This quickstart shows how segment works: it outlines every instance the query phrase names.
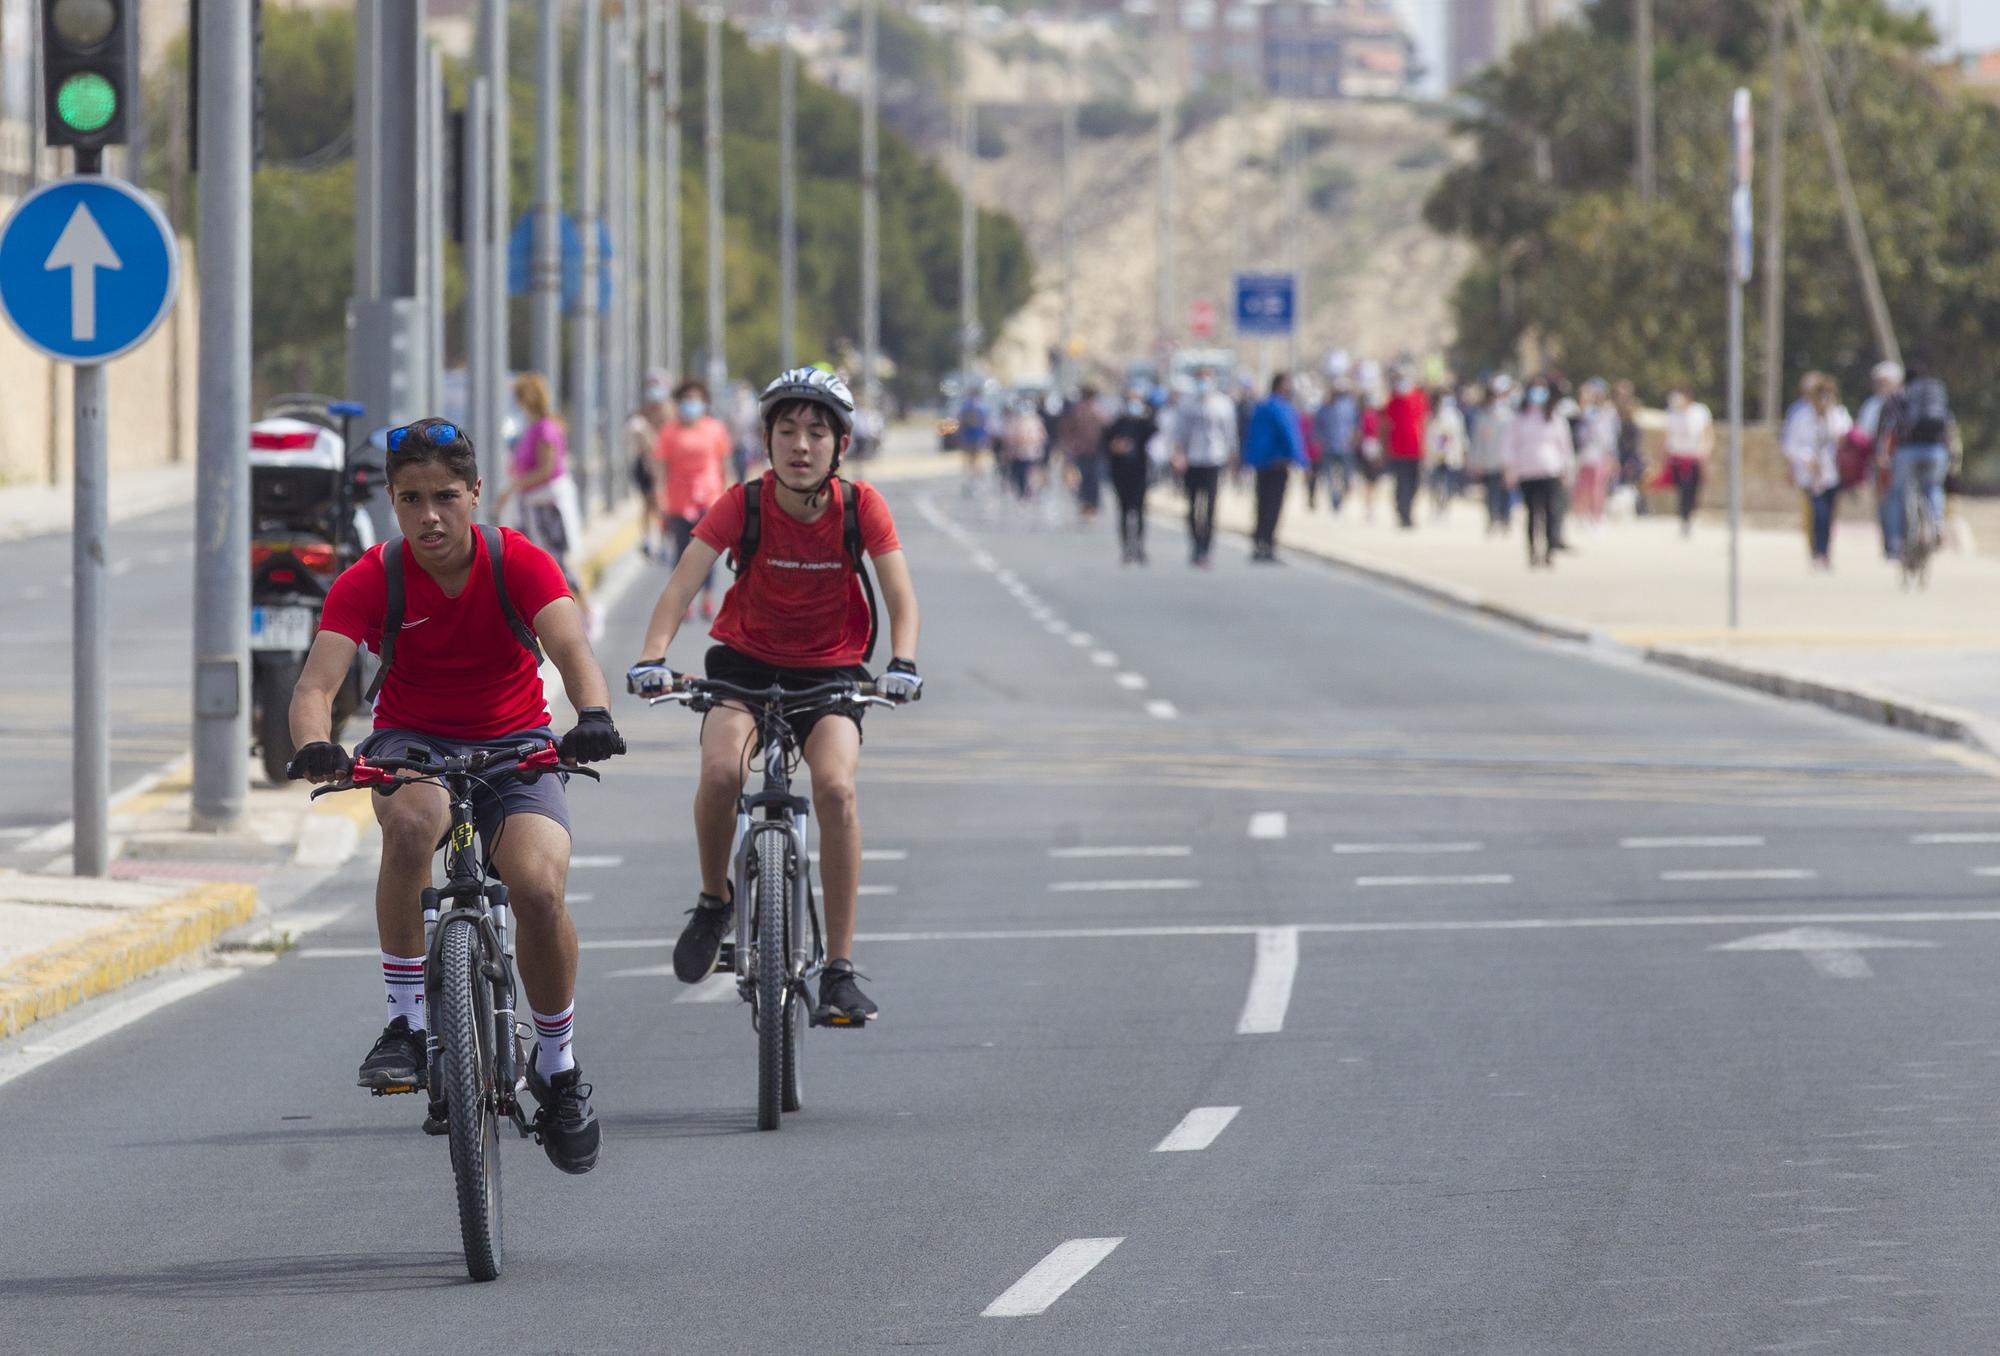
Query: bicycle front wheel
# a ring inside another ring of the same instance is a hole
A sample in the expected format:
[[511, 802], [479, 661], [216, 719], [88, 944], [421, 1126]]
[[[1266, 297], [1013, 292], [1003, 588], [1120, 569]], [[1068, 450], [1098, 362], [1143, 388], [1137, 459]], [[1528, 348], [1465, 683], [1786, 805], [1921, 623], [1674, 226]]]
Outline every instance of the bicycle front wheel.
[[755, 931], [756, 976], [754, 989], [759, 1050], [758, 1129], [767, 1131], [779, 1129], [782, 1112], [787, 1018], [788, 963], [785, 918], [789, 882], [785, 868], [789, 836], [774, 830], [758, 835]]
[[501, 1202], [498, 1103], [494, 1081], [493, 1017], [490, 988], [481, 971], [484, 949], [482, 936], [469, 918], [448, 921], [438, 947], [442, 973], [435, 1019], [442, 1041], [437, 1072], [447, 1107], [449, 1145], [455, 1183], [463, 1247], [468, 1271], [473, 1280], [486, 1281], [499, 1277], [501, 1257]]

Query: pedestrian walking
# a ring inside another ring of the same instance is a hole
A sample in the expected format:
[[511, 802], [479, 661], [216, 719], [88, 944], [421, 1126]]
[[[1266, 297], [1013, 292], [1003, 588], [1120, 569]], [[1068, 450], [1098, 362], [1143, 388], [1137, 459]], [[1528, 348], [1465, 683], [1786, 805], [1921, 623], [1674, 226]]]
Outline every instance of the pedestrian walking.
[[1321, 466], [1327, 476], [1330, 509], [1338, 514], [1355, 474], [1361, 421], [1360, 401], [1343, 374], [1333, 378], [1327, 397], [1314, 412], [1314, 427], [1322, 452]]
[[1486, 535], [1506, 535], [1510, 530], [1513, 493], [1506, 471], [1505, 451], [1509, 428], [1517, 415], [1512, 402], [1514, 382], [1504, 373], [1495, 375], [1488, 384], [1472, 427], [1467, 469], [1482, 487], [1487, 515]]
[[1554, 411], [1550, 382], [1539, 378], [1529, 386], [1524, 404], [1509, 427], [1505, 449], [1505, 462], [1508, 482], [1520, 491], [1527, 522], [1527, 539], [1530, 568], [1553, 565], [1555, 501], [1558, 487], [1575, 473], [1575, 453], [1569, 422]]
[[1610, 399], [1609, 387], [1601, 379], [1591, 379], [1580, 390], [1579, 413], [1574, 425], [1577, 465], [1573, 508], [1593, 528], [1601, 526], [1611, 485], [1617, 466], [1620, 418]]
[[1290, 378], [1281, 372], [1272, 378], [1269, 396], [1255, 407], [1244, 443], [1242, 462], [1256, 476], [1256, 513], [1252, 560], [1259, 563], [1276, 563], [1276, 532], [1289, 479], [1293, 469], [1306, 470], [1309, 465], [1299, 430], [1298, 415], [1290, 400]]
[[1179, 437], [1174, 464], [1182, 479], [1188, 506], [1191, 565], [1210, 569], [1217, 496], [1222, 470], [1235, 458], [1237, 446], [1235, 403], [1211, 381], [1203, 381], [1192, 403], [1179, 420]]
[[1837, 389], [1832, 377], [1813, 371], [1805, 380], [1806, 398], [1789, 411], [1783, 430], [1782, 445], [1796, 483], [1804, 494], [1807, 537], [1812, 567], [1821, 570], [1830, 569], [1830, 541], [1841, 480], [1838, 454], [1854, 423], [1837, 398]]
[[1889, 555], [1900, 556], [1905, 527], [1900, 507], [1912, 486], [1921, 492], [1928, 511], [1926, 530], [1930, 533], [1932, 548], [1941, 542], [1945, 511], [1945, 480], [1950, 468], [1949, 442], [1954, 422], [1947, 389], [1924, 355], [1911, 355], [1907, 361], [1908, 375], [1903, 389], [1893, 398], [1884, 417], [1892, 441], [1890, 498], [1897, 510], [1888, 519], [1893, 529]]
[[1448, 388], [1441, 388], [1437, 395], [1427, 435], [1428, 472], [1434, 517], [1443, 518], [1463, 488], [1468, 450], [1468, 428], [1456, 395]]
[[1698, 504], [1705, 473], [1715, 445], [1713, 416], [1705, 403], [1694, 400], [1685, 385], [1676, 387], [1669, 392], [1666, 425], [1665, 454], [1665, 481], [1677, 490], [1681, 536], [1691, 536], [1693, 516]]
[[1085, 383], [1063, 413], [1060, 423], [1062, 450], [1070, 465], [1081, 522], [1086, 525], [1094, 521], [1100, 507], [1103, 464], [1103, 436], [1108, 423], [1097, 388]]
[[1032, 500], [1036, 485], [1036, 473], [1043, 459], [1046, 445], [1046, 430], [1039, 412], [1029, 401], [1016, 401], [1010, 403], [1002, 419], [999, 436], [1000, 453], [1005, 465], [1009, 487], [1017, 500], [1025, 504]]
[[1385, 459], [1394, 480], [1395, 506], [1399, 528], [1406, 530], [1414, 528], [1414, 505], [1419, 490], [1430, 410], [1428, 401], [1422, 390], [1413, 383], [1407, 371], [1398, 366], [1390, 375], [1391, 393], [1383, 407]]
[[661, 558], [663, 537], [657, 510], [657, 483], [655, 449], [660, 431], [668, 419], [669, 377], [665, 370], [655, 369], [647, 373], [640, 406], [627, 418], [622, 431], [629, 471], [639, 502], [639, 518], [642, 534], [642, 555], [649, 560]]
[[1147, 563], [1144, 546], [1145, 509], [1144, 502], [1151, 475], [1149, 446], [1159, 431], [1158, 422], [1140, 389], [1129, 389], [1121, 413], [1105, 429], [1103, 439], [1104, 455], [1118, 506], [1121, 562], [1127, 565]]
[[1857, 412], [1852, 436], [1867, 448], [1868, 466], [1866, 474], [1876, 500], [1876, 514], [1885, 558], [1895, 560], [1897, 553], [1891, 546], [1895, 534], [1890, 521], [1897, 507], [1890, 493], [1890, 470], [1887, 455], [1876, 456], [1887, 431], [1883, 415], [1904, 384], [1905, 368], [1895, 361], [1882, 361], [1871, 370], [1872, 392]]
[[1645, 495], [1645, 466], [1642, 431], [1638, 421], [1638, 403], [1635, 385], [1630, 380], [1620, 380], [1613, 388], [1612, 402], [1618, 421], [1616, 448], [1618, 487], [1621, 493], [1629, 488], [1634, 516], [1644, 516], [1648, 511]]
[[980, 457], [989, 450], [993, 441], [992, 412], [977, 385], [970, 385], [956, 412], [957, 425], [955, 440], [962, 457], [963, 475], [961, 486], [962, 495], [970, 495], [976, 486]]
[[[692, 541], [695, 526], [725, 491], [733, 440], [726, 426], [709, 412], [710, 395], [705, 383], [696, 378], [685, 379], [674, 389], [675, 417], [664, 426], [655, 448], [659, 472], [659, 517], [672, 543], [672, 560], [677, 565]], [[713, 570], [704, 577], [700, 595], [700, 613], [704, 621], [714, 619]]]
[[495, 518], [506, 523], [510, 506], [522, 533], [557, 562], [579, 607], [584, 612], [591, 641], [601, 638], [602, 620], [589, 605], [583, 586], [569, 565], [569, 554], [582, 540], [582, 500], [569, 470], [566, 428], [554, 411], [546, 376], [532, 371], [519, 374], [512, 385], [514, 399], [528, 424], [513, 446], [509, 465], [510, 479], [495, 505]]

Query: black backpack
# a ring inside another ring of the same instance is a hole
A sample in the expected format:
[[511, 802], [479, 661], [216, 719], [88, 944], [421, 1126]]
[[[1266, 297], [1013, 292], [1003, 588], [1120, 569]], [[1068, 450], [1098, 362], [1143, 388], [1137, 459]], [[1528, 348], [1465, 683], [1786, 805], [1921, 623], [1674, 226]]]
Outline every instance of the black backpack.
[[[858, 516], [858, 491], [855, 485], [838, 476], [833, 478], [840, 485], [843, 504], [842, 538], [844, 554], [861, 581], [868, 606], [870, 623], [863, 663], [872, 661], [878, 633], [878, 609], [876, 595], [866, 563]], [[761, 537], [761, 489], [763, 476], [745, 482], [745, 514], [743, 531], [729, 558], [729, 565], [736, 576], [741, 577], [755, 556]]]
[[[403, 538], [399, 536], [385, 543], [383, 550], [387, 604], [379, 651], [380, 665], [364, 699], [372, 705], [393, 663], [397, 639], [405, 617], [406, 601], [403, 574]], [[543, 660], [543, 652], [535, 635], [519, 615], [507, 590], [504, 577], [504, 545], [500, 528], [482, 523], [477, 529], [485, 541], [495, 585], [503, 613], [516, 638], [531, 656], [538, 668]]]
[[1947, 392], [1943, 382], [1934, 377], [1921, 377], [1910, 382], [1902, 394], [1902, 414], [1898, 428], [1898, 444], [1904, 446], [1935, 445], [1945, 442], [1951, 417]]

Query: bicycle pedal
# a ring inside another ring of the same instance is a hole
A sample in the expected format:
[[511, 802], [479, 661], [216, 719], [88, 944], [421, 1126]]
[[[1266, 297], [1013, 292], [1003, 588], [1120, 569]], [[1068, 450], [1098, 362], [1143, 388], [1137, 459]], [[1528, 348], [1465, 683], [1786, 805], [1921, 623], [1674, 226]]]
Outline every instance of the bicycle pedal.
[[720, 944], [718, 960], [714, 972], [718, 974], [729, 973], [736, 973], [735, 966], [735, 946], [733, 942], [725, 941]]
[[371, 1096], [381, 1097], [416, 1093], [422, 1085], [415, 1083], [375, 1086], [370, 1087]]
[[817, 1027], [840, 1028], [860, 1028], [868, 1025], [868, 1019], [851, 1017], [843, 1014], [825, 1016], [812, 1016], [809, 1021], [809, 1025]]

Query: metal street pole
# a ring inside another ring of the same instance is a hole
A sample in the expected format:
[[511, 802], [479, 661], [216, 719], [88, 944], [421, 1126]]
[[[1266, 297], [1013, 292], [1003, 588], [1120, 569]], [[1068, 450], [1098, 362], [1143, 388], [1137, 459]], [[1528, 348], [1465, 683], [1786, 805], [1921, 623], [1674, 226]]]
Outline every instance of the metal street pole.
[[878, 0], [861, 0], [861, 39], [863, 72], [861, 152], [861, 265], [862, 313], [860, 397], [863, 407], [873, 412], [880, 409], [877, 369], [880, 343], [879, 227], [879, 79]]
[[1155, 230], [1156, 238], [1156, 309], [1155, 348], [1160, 366], [1158, 375], [1163, 386], [1171, 379], [1171, 356], [1177, 326], [1175, 322], [1175, 260], [1172, 215], [1175, 106], [1175, 82], [1172, 69], [1174, 5], [1168, 0], [1156, 0], [1156, 77], [1158, 96], [1156, 123], [1157, 193]]
[[644, 168], [645, 353], [648, 369], [666, 366], [667, 343], [665, 260], [663, 249], [666, 185], [664, 181], [663, 111], [662, 0], [639, 0], [643, 7], [644, 90], [642, 115]]
[[1654, 100], [1655, 64], [1653, 14], [1654, 0], [1634, 0], [1636, 40], [1635, 118], [1637, 137], [1637, 173], [1639, 194], [1643, 203], [1652, 204], [1657, 194]]
[[683, 368], [681, 179], [682, 175], [682, 106], [680, 0], [666, 0], [665, 8], [663, 72], [665, 80], [665, 166], [663, 190], [665, 220], [664, 247], [663, 309], [665, 334], [664, 365], [678, 380]]
[[977, 211], [973, 195], [975, 175], [976, 112], [971, 89], [972, 26], [970, 0], [959, 0], [959, 118], [961, 183], [960, 340], [960, 379], [965, 394], [972, 393], [972, 373], [979, 346], [977, 234]]
[[1734, 631], [1740, 624], [1740, 540], [1742, 497], [1742, 454], [1744, 407], [1744, 291], [1753, 271], [1754, 249], [1751, 192], [1754, 146], [1750, 92], [1739, 87], [1732, 101], [1733, 148], [1729, 238], [1728, 337], [1729, 502], [1728, 625]]
[[780, 290], [779, 299], [779, 367], [787, 371], [795, 365], [797, 264], [796, 199], [796, 53], [792, 44], [790, 7], [785, 0], [779, 0], [775, 7], [779, 31], [779, 179], [780, 199], [779, 232]]
[[1293, 287], [1293, 320], [1286, 337], [1286, 372], [1295, 374], [1299, 368], [1300, 330], [1305, 320], [1303, 279], [1301, 275], [1303, 198], [1302, 154], [1299, 134], [1296, 79], [1289, 61], [1284, 70], [1285, 96], [1284, 147], [1281, 158], [1284, 178], [1284, 256]]
[[562, 407], [560, 136], [562, 85], [560, 62], [559, 0], [539, 0], [536, 54], [536, 193], [531, 286], [533, 298], [530, 365], [547, 379], [553, 407]]
[[[605, 418], [601, 433], [613, 462], [624, 459], [623, 421], [639, 388], [631, 370], [632, 352], [627, 343], [630, 233], [627, 209], [629, 201], [629, 32], [622, 0], [612, 0], [606, 10], [604, 114], [604, 213], [612, 248], [609, 263], [611, 303], [600, 324], [601, 341], [605, 355]], [[603, 501], [609, 509], [616, 492], [612, 477], [606, 476]]]
[[721, 6], [713, 3], [705, 10], [705, 97], [704, 142], [706, 174], [706, 340], [708, 352], [708, 383], [719, 410], [728, 371], [725, 347], [723, 199], [722, 84]]
[[603, 477], [601, 492], [609, 499], [609, 467], [600, 461], [601, 395], [598, 343], [599, 309], [599, 215], [598, 158], [600, 131], [600, 59], [601, 15], [600, 0], [580, 0], [578, 19], [576, 109], [579, 124], [576, 151], [576, 220], [580, 243], [580, 276], [571, 313], [571, 344], [575, 371], [571, 398], [573, 473], [579, 480], [579, 495], [587, 504], [592, 477]]
[[428, 319], [426, 330], [427, 354], [424, 375], [428, 391], [420, 406], [426, 414], [438, 414], [444, 402], [444, 380], [447, 364], [446, 341], [446, 270], [445, 135], [448, 109], [441, 54], [435, 45], [426, 45], [423, 58], [424, 83], [421, 113], [426, 167], [423, 175], [425, 219], [423, 246], [426, 263], [422, 298]]
[[[108, 827], [110, 775], [108, 677], [110, 648], [106, 568], [108, 544], [108, 458], [106, 428], [106, 372], [101, 364], [78, 365], [73, 372], [74, 425], [72, 561], [73, 766], [72, 781], [72, 874], [101, 878], [106, 872], [110, 858]], [[239, 760], [238, 783], [247, 776], [247, 719]], [[203, 456], [197, 474], [206, 476], [212, 458]], [[226, 815], [231, 820], [240, 809], [240, 786], [236, 804]], [[239, 627], [247, 647], [247, 621]], [[243, 616], [247, 619], [247, 588]]]
[[463, 265], [465, 280], [464, 316], [467, 383], [466, 425], [481, 460], [482, 480], [488, 466], [488, 449], [498, 435], [489, 422], [495, 377], [492, 346], [485, 340], [497, 302], [492, 293], [489, 254], [492, 242], [484, 220], [491, 187], [491, 162], [487, 139], [489, 131], [488, 85], [483, 76], [474, 76], [467, 83], [464, 111], [464, 142]]
[[1785, 229], [1784, 144], [1787, 116], [1786, 20], [1782, 0], [1773, 0], [1771, 20], [1770, 123], [1767, 135], [1767, 189], [1764, 294], [1764, 358], [1760, 413], [1765, 422], [1776, 426], [1783, 418], [1784, 338], [1784, 287]]
[[506, 461], [502, 433], [509, 397], [511, 311], [509, 285], [510, 198], [512, 168], [506, 0], [483, 0], [477, 37], [479, 68], [486, 85], [485, 145], [487, 168], [487, 193], [477, 201], [477, 228], [485, 233], [486, 272], [483, 280], [488, 299], [486, 329], [472, 339], [482, 346], [489, 376], [482, 413], [486, 441], [476, 445], [488, 506], [497, 498]]
[[1058, 335], [1058, 357], [1054, 377], [1065, 398], [1071, 389], [1074, 340], [1075, 233], [1074, 164], [1077, 142], [1076, 62], [1074, 48], [1078, 18], [1076, 0], [1064, 0], [1065, 33], [1061, 119], [1060, 184], [1061, 206], [1060, 235], [1060, 301]]
[[[247, 6], [209, 2], [198, 13], [203, 59], [199, 74], [198, 264], [200, 269], [199, 394], [194, 540], [192, 822], [195, 829], [223, 830], [241, 817], [248, 780], [249, 493], [247, 459], [251, 380], [251, 15]], [[108, 778], [108, 750], [85, 745], [84, 728], [103, 732], [104, 689], [87, 687], [85, 674], [102, 673], [107, 643], [102, 593], [85, 586], [102, 564], [105, 486], [85, 484], [86, 435], [95, 440], [95, 466], [103, 466], [103, 371], [97, 368], [78, 371], [78, 451], [76, 543], [98, 554], [94, 567], [78, 570], [75, 624], [80, 647], [92, 636], [96, 661], [79, 666], [75, 864], [79, 874], [101, 874], [107, 858], [106, 824], [85, 811], [86, 785], [95, 815], [104, 815], [103, 779]]]
[[[424, 316], [421, 253], [427, 191], [420, 173], [425, 52], [419, 0], [360, 0], [356, 13], [354, 288], [348, 319], [348, 395], [365, 405], [371, 426], [400, 425], [422, 415], [429, 330]], [[204, 111], [201, 126], [204, 155], [210, 127]], [[206, 80], [211, 63], [204, 58], [201, 79]], [[206, 181], [210, 168], [204, 159], [200, 176]]]

